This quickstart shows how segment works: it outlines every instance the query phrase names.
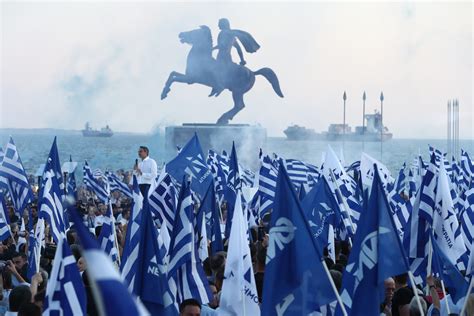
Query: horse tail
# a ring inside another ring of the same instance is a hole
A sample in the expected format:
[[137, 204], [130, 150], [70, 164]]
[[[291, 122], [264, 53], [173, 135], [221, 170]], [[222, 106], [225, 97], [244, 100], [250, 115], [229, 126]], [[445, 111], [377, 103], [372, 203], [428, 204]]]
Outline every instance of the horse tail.
[[273, 89], [277, 95], [283, 98], [284, 97], [282, 91], [281, 92], [279, 81], [276, 75], [272, 69], [268, 68], [262, 68], [254, 72], [255, 75], [261, 75], [265, 77], [271, 84], [273, 88]]

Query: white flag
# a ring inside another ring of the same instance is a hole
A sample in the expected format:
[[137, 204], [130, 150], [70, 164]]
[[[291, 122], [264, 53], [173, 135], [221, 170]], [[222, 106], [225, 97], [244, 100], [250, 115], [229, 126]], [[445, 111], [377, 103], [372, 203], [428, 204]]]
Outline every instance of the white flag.
[[459, 223], [455, 214], [454, 205], [451, 196], [447, 173], [443, 164], [440, 164], [437, 187], [435, 210], [433, 216], [433, 226], [434, 238], [437, 243], [446, 256], [450, 259], [452, 264], [456, 265], [456, 261], [467, 251], [460, 230]]
[[244, 218], [241, 202], [241, 193], [238, 192], [235, 205], [230, 235], [229, 240], [228, 255], [225, 268], [225, 277], [222, 288], [220, 304], [218, 315], [239, 315], [260, 316], [260, 309], [258, 303], [258, 298], [252, 265], [250, 251], [247, 236], [247, 222]]

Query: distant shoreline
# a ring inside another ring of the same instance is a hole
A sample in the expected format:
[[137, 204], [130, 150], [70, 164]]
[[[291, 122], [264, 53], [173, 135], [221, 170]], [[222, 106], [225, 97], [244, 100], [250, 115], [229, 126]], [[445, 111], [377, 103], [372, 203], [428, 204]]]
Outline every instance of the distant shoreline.
[[[29, 135], [33, 134], [38, 135], [51, 135], [62, 136], [66, 135], [73, 136], [82, 136], [81, 130], [53, 129], [55, 128], [0, 128], [0, 134], [7, 135], [11, 134], [16, 135]], [[149, 136], [153, 134], [151, 133], [127, 132], [118, 131], [114, 131], [114, 135], [122, 135], [145, 136]]]

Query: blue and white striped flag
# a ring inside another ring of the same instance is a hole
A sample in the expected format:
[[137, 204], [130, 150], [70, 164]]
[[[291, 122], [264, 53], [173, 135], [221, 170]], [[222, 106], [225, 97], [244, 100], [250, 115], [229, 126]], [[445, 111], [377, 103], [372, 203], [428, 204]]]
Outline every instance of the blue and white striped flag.
[[106, 213], [104, 216], [104, 220], [98, 239], [99, 244], [106, 254], [108, 254], [111, 259], [114, 263], [119, 261], [119, 255], [116, 244], [115, 219], [112, 213], [111, 203], [109, 202]]
[[149, 314], [140, 302], [133, 297], [127, 289], [122, 280], [121, 277], [108, 256], [104, 253], [83, 223], [77, 212], [72, 212], [71, 217], [75, 225], [80, 242], [83, 248], [83, 256], [87, 264], [87, 276], [91, 285], [94, 302], [94, 305], [97, 309], [99, 315], [127, 316], [132, 315], [142, 316]]
[[261, 165], [259, 173], [258, 191], [259, 205], [258, 213], [263, 216], [265, 212], [269, 211], [272, 207], [275, 196], [277, 175], [278, 175], [278, 170], [274, 166], [269, 156], [264, 156], [261, 162]]
[[[466, 192], [466, 196], [464, 208], [463, 212], [460, 215], [460, 221], [462, 228], [463, 239], [467, 250], [471, 252], [472, 246], [474, 243], [474, 180], [471, 183], [470, 189]], [[474, 254], [470, 253], [470, 256], [473, 256]]]
[[136, 176], [134, 174], [133, 179], [133, 205], [129, 221], [127, 226], [127, 230], [125, 238], [125, 243], [121, 260], [121, 271], [124, 282], [128, 287], [129, 290], [132, 294], [135, 290], [135, 274], [137, 269], [140, 241], [140, 236], [138, 231], [142, 221], [142, 212], [144, 200], [139, 189]]
[[177, 191], [175, 187], [172, 179], [170, 175], [166, 174], [149, 195], [149, 198], [148, 198], [150, 210], [155, 218], [159, 218], [158, 219], [161, 225], [165, 225], [170, 232], [173, 226], [175, 216], [177, 200]]
[[289, 177], [295, 187], [295, 188], [299, 188], [302, 184], [305, 185], [305, 190], [308, 191], [311, 189], [308, 182], [308, 175], [314, 178], [318, 178], [319, 172], [317, 167], [306, 163], [302, 161], [294, 159], [285, 159], [284, 163]]
[[9, 190], [16, 212], [21, 215], [27, 204], [33, 202], [33, 194], [25, 171], [16, 146], [11, 136], [6, 147], [3, 158], [0, 164], [0, 186]]
[[95, 194], [102, 202], [107, 203], [109, 199], [110, 195], [107, 189], [106, 184], [102, 182], [97, 180], [93, 175], [87, 161], [85, 161], [85, 163], [83, 167], [83, 181], [87, 188]]
[[43, 218], [50, 224], [50, 231], [55, 242], [59, 241], [65, 233], [66, 227], [64, 220], [64, 215], [63, 200], [61, 199], [62, 193], [58, 179], [57, 174], [61, 172], [58, 151], [55, 137], [44, 169], [42, 187], [39, 196], [39, 218]]
[[207, 161], [207, 163], [212, 174], [214, 179], [214, 189], [220, 203], [224, 202], [224, 189], [226, 186], [226, 175], [224, 172], [221, 162], [222, 159], [215, 151], [209, 150]]
[[86, 315], [86, 294], [82, 278], [77, 266], [75, 258], [72, 254], [68, 244], [63, 236], [58, 242], [50, 278], [47, 283], [46, 296], [44, 300], [43, 315]]
[[7, 216], [7, 209], [5, 203], [3, 194], [0, 193], [0, 242], [10, 237], [12, 237], [11, 230], [10, 232], [9, 220]]
[[193, 298], [198, 300], [201, 304], [205, 304], [210, 301], [211, 295], [208, 284], [197, 251], [197, 240], [195, 240], [194, 225], [193, 203], [189, 183], [183, 182], [180, 196], [178, 204], [178, 212], [174, 222], [171, 238], [169, 253], [168, 278], [170, 283], [170, 287], [179, 304], [186, 299]]
[[118, 175], [115, 174], [110, 172], [106, 172], [106, 176], [110, 186], [110, 190], [111, 192], [115, 191], [119, 191], [127, 197], [132, 198], [132, 193], [130, 189], [127, 184], [126, 184], [120, 179]]

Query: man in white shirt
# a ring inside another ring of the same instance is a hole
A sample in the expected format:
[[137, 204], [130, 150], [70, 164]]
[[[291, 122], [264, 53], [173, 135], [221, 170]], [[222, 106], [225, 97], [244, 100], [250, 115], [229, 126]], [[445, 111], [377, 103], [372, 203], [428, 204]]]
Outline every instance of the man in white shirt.
[[147, 199], [148, 195], [148, 191], [150, 187], [154, 180], [157, 176], [158, 169], [155, 160], [149, 157], [149, 151], [148, 147], [144, 146], [140, 146], [138, 153], [139, 157], [140, 157], [141, 161], [136, 163], [134, 167], [134, 170], [137, 175], [137, 178], [140, 190], [144, 198]]

